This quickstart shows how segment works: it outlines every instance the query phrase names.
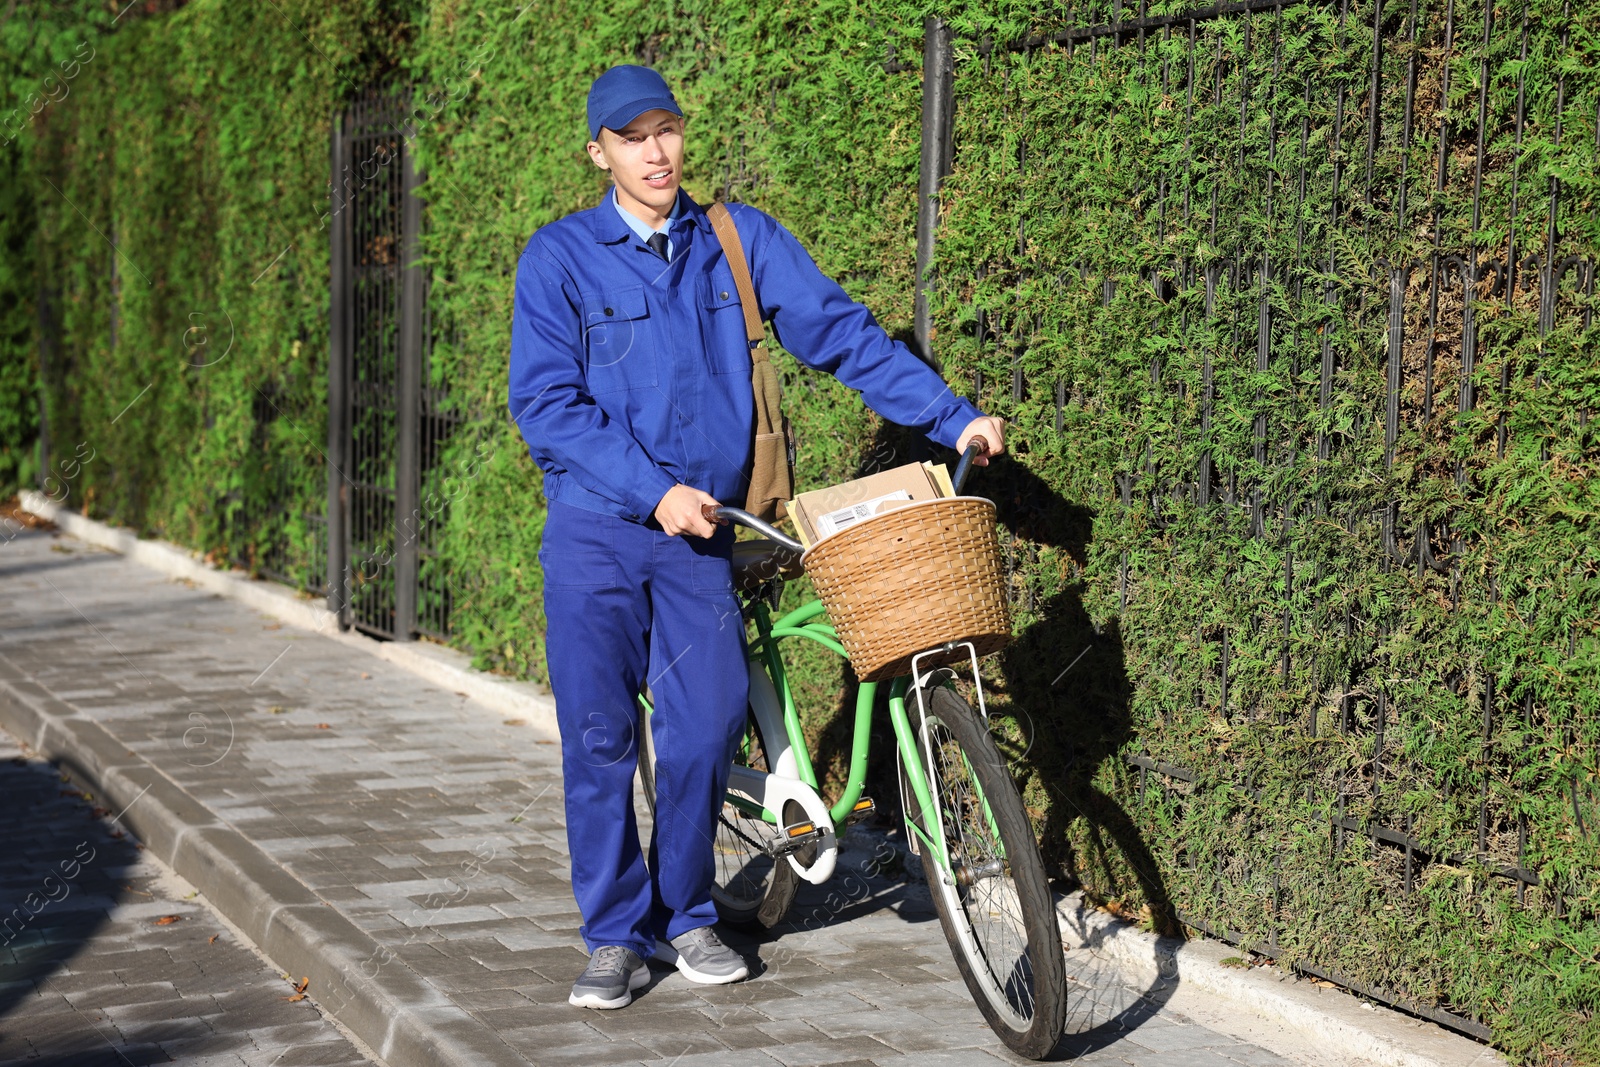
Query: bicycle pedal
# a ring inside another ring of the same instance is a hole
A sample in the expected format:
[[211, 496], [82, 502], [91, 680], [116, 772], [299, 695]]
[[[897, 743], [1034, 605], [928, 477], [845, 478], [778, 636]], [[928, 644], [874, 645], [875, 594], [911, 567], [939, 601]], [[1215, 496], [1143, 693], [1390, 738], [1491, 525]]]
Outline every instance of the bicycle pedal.
[[863, 797], [853, 807], [846, 817], [844, 821], [847, 826], [860, 821], [874, 814], [877, 810], [875, 803], [871, 798]]
[[782, 835], [771, 843], [766, 850], [774, 858], [785, 857], [810, 843], [821, 839], [824, 831], [808, 820], [783, 827]]

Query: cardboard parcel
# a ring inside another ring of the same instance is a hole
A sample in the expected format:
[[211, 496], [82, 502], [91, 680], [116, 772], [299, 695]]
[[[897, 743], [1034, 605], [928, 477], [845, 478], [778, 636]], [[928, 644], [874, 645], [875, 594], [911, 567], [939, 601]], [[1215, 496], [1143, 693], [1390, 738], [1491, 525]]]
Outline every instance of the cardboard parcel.
[[929, 463], [911, 463], [835, 486], [799, 494], [788, 506], [801, 541], [808, 549], [818, 542], [877, 514], [909, 503], [953, 496], [952, 484], [946, 466]]

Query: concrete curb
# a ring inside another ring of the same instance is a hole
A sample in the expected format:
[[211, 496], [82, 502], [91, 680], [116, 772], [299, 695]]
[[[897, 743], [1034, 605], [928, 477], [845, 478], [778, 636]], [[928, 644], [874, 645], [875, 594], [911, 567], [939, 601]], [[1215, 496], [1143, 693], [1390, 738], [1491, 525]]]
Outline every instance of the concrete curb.
[[[350, 988], [346, 1006], [329, 1010], [396, 1066], [457, 1062], [434, 1050], [421, 1059], [391, 1059], [385, 1041], [396, 1042], [394, 1014], [375, 993], [355, 996], [368, 970], [403, 973], [431, 993], [412, 971], [337, 914], [314, 905], [308, 890], [231, 828], [219, 827], [210, 812], [72, 708], [10, 672], [1, 673], [0, 721], [50, 757], [72, 760], [117, 804], [129, 804], [158, 779], [166, 784], [154, 805], [139, 801], [146, 823], [133, 822], [137, 834], [219, 906], [275, 960], [310, 956], [308, 945], [327, 944], [345, 967], [320, 980], [310, 961], [289, 969], [313, 977], [312, 989]], [[1261, 1020], [1283, 1025], [1323, 1046], [1388, 1067], [1488, 1067], [1508, 1062], [1493, 1050], [1436, 1026], [1371, 1004], [1341, 991], [1324, 989], [1273, 967], [1234, 968], [1220, 963], [1239, 951], [1210, 939], [1183, 943], [1159, 938], [1092, 906], [1077, 892], [1057, 902], [1062, 939], [1070, 949], [1087, 949], [1139, 984], [1178, 979], [1174, 1008], [1202, 992]], [[522, 717], [553, 739], [557, 735], [553, 700], [538, 687], [473, 670], [468, 656], [436, 645], [384, 642], [339, 629], [333, 612], [280, 586], [211, 567], [179, 547], [147, 540], [66, 511], [34, 491], [21, 494], [22, 509], [52, 522], [72, 536], [290, 623], [368, 652], [441, 686], [467, 695], [495, 712]], [[426, 1012], [406, 1008], [422, 1040], [448, 1042], [469, 1031], [441, 1012], [454, 1012], [473, 1027], [483, 1028], [458, 1008], [428, 1004]], [[105, 776], [95, 769], [93, 752], [111, 753]], [[238, 916], [220, 903], [229, 894], [237, 900]], [[465, 1062], [499, 1063], [476, 1051]], [[510, 1063], [525, 1063], [501, 1043]], [[39, 705], [27, 713], [18, 712], [24, 701]]]
[[[1148, 985], [1177, 979], [1171, 1006], [1191, 1014], [1199, 993], [1265, 1022], [1275, 1023], [1305, 1036], [1321, 1047], [1387, 1067], [1494, 1067], [1508, 1062], [1494, 1050], [1429, 1023], [1364, 1001], [1342, 990], [1323, 988], [1273, 966], [1244, 968], [1223, 965], [1221, 960], [1242, 955], [1238, 949], [1207, 938], [1185, 942], [1150, 934], [1091, 905], [1079, 891], [1057, 901], [1057, 915], [1063, 939], [1069, 949], [1085, 949], [1116, 967], [1130, 980]], [[1205, 1007], [1214, 1013], [1215, 1001]]]
[[494, 1031], [451, 1002], [392, 953], [336, 911], [322, 903], [309, 888], [142, 757], [129, 750], [99, 724], [35, 684], [11, 661], [0, 655], [0, 723], [48, 759], [66, 765], [78, 779], [89, 782], [146, 847], [186, 879], [290, 975], [309, 977], [308, 994], [393, 1067], [496, 1065], [527, 1067], [528, 1061], [505, 1044]]
[[199, 560], [193, 552], [168, 543], [141, 539], [134, 534], [70, 512], [40, 493], [22, 491], [19, 502], [24, 511], [55, 523], [61, 530], [86, 543], [110, 550], [171, 578], [186, 580], [209, 592], [238, 601], [289, 624], [359, 648], [442, 687], [465, 695], [496, 713], [521, 718], [551, 740], [558, 736], [554, 701], [540, 686], [499, 677], [473, 668], [469, 655], [431, 643], [382, 641], [340, 628], [337, 618], [321, 601], [310, 599], [276, 583], [254, 580], [239, 571], [224, 571]]

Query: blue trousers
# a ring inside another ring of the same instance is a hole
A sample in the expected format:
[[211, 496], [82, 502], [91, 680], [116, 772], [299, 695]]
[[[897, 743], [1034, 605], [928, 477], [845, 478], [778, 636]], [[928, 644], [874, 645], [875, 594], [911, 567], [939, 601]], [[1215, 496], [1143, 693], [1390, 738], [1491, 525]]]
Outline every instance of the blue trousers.
[[[720, 527], [713, 539], [668, 535], [655, 528], [551, 501], [540, 555], [545, 577], [548, 670], [562, 739], [565, 804], [573, 890], [584, 921], [581, 934], [590, 951], [605, 945], [624, 945], [648, 958], [658, 938], [671, 939], [717, 920], [710, 889], [715, 871], [715, 831], [735, 744], [743, 731], [749, 701], [745, 635], [731, 576], [732, 527]], [[637, 698], [647, 681], [654, 698], [651, 733], [656, 755], [656, 814], [648, 861], [642, 852], [633, 803], [633, 783], [639, 750]]]

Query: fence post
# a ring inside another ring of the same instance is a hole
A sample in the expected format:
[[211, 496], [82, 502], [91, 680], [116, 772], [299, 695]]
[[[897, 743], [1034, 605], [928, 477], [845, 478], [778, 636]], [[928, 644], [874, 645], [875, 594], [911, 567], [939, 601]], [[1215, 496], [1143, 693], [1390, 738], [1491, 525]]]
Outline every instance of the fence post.
[[350, 214], [345, 176], [347, 151], [345, 118], [342, 107], [333, 114], [330, 150], [330, 340], [327, 395], [328, 473], [326, 519], [328, 542], [327, 579], [327, 608], [336, 615], [341, 628], [348, 628], [350, 619], [347, 520], [350, 492], [345, 474], [348, 433], [348, 387], [350, 372], [349, 325], [350, 320], [349, 237]]
[[926, 18], [923, 61], [921, 159], [917, 226], [916, 259], [917, 284], [914, 317], [914, 330], [919, 356], [936, 370], [941, 368], [930, 342], [931, 318], [929, 309], [930, 269], [934, 251], [934, 235], [938, 222], [940, 181], [950, 172], [953, 150], [953, 66], [950, 31], [947, 25], [935, 15]]
[[420, 412], [424, 268], [420, 263], [421, 201], [417, 191], [420, 182], [407, 136], [402, 151], [402, 239], [399, 352], [396, 378], [395, 527], [395, 595], [394, 640], [414, 641], [417, 619], [420, 524]]
[[38, 418], [37, 452], [38, 466], [35, 476], [36, 487], [41, 492], [47, 492], [46, 482], [53, 459], [51, 444], [50, 395], [55, 373], [55, 356], [57, 348], [56, 320], [52, 298], [53, 291], [42, 282], [38, 285], [36, 300], [39, 375], [37, 392]]

